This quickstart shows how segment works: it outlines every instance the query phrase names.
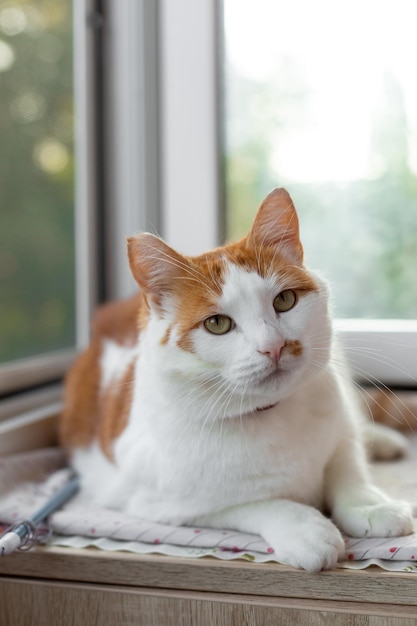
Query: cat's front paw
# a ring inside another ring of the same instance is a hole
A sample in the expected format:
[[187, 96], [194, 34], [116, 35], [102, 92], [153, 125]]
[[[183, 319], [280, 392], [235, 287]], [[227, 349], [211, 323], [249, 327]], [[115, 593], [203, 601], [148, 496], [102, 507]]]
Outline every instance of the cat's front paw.
[[304, 523], [300, 523], [290, 532], [283, 534], [271, 542], [278, 560], [283, 563], [312, 572], [334, 568], [335, 564], [345, 555], [345, 544], [339, 531], [333, 523], [319, 513], [313, 520], [308, 516]]
[[411, 534], [414, 530], [414, 524], [410, 505], [404, 502], [396, 501], [391, 502], [385, 502], [380, 504], [355, 506], [345, 512], [344, 518], [339, 520], [339, 526], [349, 535], [355, 537], [386, 537], [401, 536]]

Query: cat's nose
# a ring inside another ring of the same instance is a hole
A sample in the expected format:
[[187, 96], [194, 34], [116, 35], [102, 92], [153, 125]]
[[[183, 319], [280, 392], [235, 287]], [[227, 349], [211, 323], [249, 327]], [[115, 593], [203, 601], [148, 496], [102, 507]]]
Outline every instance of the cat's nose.
[[278, 362], [280, 358], [282, 349], [284, 345], [284, 343], [276, 343], [278, 344], [271, 345], [262, 350], [258, 350], [259, 353], [264, 355], [268, 357], [272, 360], [275, 365], [279, 363]]

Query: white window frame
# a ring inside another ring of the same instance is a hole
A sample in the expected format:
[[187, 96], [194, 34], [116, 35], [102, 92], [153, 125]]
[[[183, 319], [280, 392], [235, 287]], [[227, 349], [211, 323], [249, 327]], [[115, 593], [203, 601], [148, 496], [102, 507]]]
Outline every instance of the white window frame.
[[219, 26], [220, 5], [217, 1], [197, 0], [160, 0], [161, 79], [161, 130], [163, 230], [164, 238], [178, 251], [188, 254], [198, 254], [217, 245], [222, 234], [221, 205], [222, 191], [220, 135], [221, 123], [218, 81], [218, 73], [220, 49]]
[[125, 251], [125, 238], [137, 232], [145, 230], [161, 234], [160, 197], [160, 167], [159, 96], [158, 3], [145, 0], [104, 0], [105, 25], [104, 29], [106, 86], [105, 118], [107, 151], [106, 156], [106, 208], [107, 226], [105, 236], [106, 258], [106, 299], [124, 298], [138, 288], [130, 274]]
[[[160, 229], [158, 160], [159, 156], [158, 125], [159, 115], [157, 98], [158, 90], [157, 53], [157, 5], [143, 0], [106, 0], [102, 3], [103, 16], [97, 11], [97, 0], [73, 0], [74, 33], [74, 77], [76, 169], [75, 203], [76, 339], [74, 348], [17, 360], [0, 367], [0, 395], [59, 378], [64, 374], [77, 352], [89, 343], [91, 316], [100, 298], [110, 299], [127, 296], [134, 288], [123, 252], [125, 237], [139, 230], [152, 229], [157, 233]], [[97, 124], [97, 107], [103, 104], [96, 102], [97, 58], [101, 53], [106, 66], [105, 143], [111, 147], [105, 160], [103, 172], [98, 173], [97, 135], [100, 131]], [[106, 282], [103, 294], [99, 294], [99, 235], [105, 238], [105, 265]], [[103, 28], [106, 44], [103, 51], [97, 51], [96, 32]], [[104, 213], [105, 226], [98, 224], [98, 212]], [[104, 199], [98, 193], [98, 184], [104, 185]], [[106, 208], [97, 206], [105, 200]], [[106, 179], [100, 182], [100, 174]]]
[[[222, 184], [220, 165], [222, 159], [219, 130], [222, 126], [219, 91], [222, 80], [219, 60], [221, 49], [219, 33], [223, 9], [221, 0], [210, 2], [206, 0], [161, 0], [161, 18], [162, 46], [163, 142], [162, 146], [164, 193], [163, 200], [165, 235], [169, 243], [182, 251], [191, 253], [200, 252], [218, 244], [220, 203]], [[417, 321], [401, 320], [337, 320], [336, 324], [350, 364], [357, 379], [366, 382], [382, 382], [389, 385], [415, 386], [417, 381]]]

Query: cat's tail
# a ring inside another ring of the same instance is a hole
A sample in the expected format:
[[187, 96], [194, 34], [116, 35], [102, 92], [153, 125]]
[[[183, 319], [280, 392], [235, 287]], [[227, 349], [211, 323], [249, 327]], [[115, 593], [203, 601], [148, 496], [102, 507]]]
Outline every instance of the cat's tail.
[[363, 425], [364, 440], [369, 454], [372, 459], [386, 460], [400, 457], [404, 455], [408, 447], [408, 440], [404, 435], [417, 432], [417, 392], [401, 391], [396, 392], [378, 389], [367, 389], [362, 392], [363, 401], [370, 417], [370, 421]]
[[390, 427], [405, 433], [417, 432], [417, 392], [411, 391], [391, 391], [383, 389], [367, 389], [365, 402], [368, 407], [373, 421]]

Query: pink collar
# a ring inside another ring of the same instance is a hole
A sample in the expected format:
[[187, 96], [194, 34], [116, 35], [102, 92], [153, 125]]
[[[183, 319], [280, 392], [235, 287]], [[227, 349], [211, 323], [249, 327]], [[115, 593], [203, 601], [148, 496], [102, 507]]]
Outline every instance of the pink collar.
[[279, 404], [279, 402], [275, 402], [277, 403], [273, 404], [258, 408], [254, 410], [255, 413], [262, 412], [270, 409], [273, 408]]

